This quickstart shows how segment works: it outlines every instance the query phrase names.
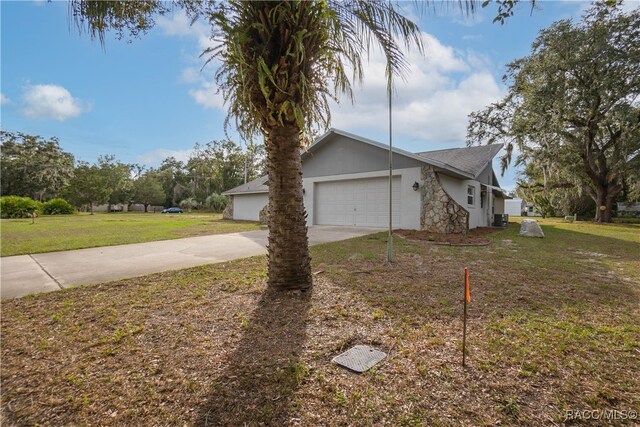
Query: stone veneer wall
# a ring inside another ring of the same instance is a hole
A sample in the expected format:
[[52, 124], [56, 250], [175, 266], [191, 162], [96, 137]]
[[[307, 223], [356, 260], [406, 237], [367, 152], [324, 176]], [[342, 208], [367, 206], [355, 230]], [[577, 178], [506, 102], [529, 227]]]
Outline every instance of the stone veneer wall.
[[268, 225], [269, 215], [269, 205], [268, 203], [260, 210], [259, 215], [259, 220], [260, 224], [267, 225]]
[[233, 204], [234, 196], [229, 196], [229, 199], [226, 206], [224, 210], [223, 209], [222, 218], [225, 220], [233, 220]]
[[469, 228], [469, 215], [468, 211], [458, 204], [443, 188], [434, 169], [430, 166], [423, 166], [421, 172], [422, 179], [421, 200], [421, 212], [420, 217], [421, 229], [436, 233], [460, 233], [465, 234]]

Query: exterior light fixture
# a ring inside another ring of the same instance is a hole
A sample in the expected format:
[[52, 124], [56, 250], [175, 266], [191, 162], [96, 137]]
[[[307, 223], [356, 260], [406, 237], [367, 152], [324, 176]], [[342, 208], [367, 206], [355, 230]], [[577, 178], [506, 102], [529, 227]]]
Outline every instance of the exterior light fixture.
[[306, 193], [305, 188], [302, 189], [303, 195], [307, 194]]
[[414, 191], [418, 191], [418, 190], [420, 186], [418, 182], [414, 182], [413, 186], [412, 187]]

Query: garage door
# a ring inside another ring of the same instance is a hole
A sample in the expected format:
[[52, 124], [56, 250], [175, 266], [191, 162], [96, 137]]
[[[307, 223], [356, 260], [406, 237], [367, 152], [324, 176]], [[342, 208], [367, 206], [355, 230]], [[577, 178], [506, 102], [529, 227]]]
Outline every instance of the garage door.
[[[384, 227], [388, 226], [388, 206], [389, 183], [388, 178], [373, 178], [367, 179], [336, 181], [316, 183], [314, 204], [315, 208], [315, 224], [322, 225], [334, 225]], [[401, 206], [400, 193], [400, 177], [394, 177], [392, 184], [392, 196], [393, 219], [392, 223], [394, 227], [400, 227], [400, 210]]]

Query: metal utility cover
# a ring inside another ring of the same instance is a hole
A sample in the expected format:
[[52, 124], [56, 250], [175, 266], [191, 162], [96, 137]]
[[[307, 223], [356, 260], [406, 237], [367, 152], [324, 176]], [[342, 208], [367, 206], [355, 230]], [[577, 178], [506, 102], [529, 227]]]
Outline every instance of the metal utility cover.
[[332, 361], [337, 364], [358, 373], [364, 372], [376, 365], [386, 357], [386, 353], [365, 345], [357, 345], [341, 354], [333, 358]]

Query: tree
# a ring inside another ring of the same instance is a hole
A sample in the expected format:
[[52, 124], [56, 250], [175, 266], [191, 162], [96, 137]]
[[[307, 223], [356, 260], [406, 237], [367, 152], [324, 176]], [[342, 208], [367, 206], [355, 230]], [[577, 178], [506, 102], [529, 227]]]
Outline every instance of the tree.
[[618, 9], [601, 3], [594, 6], [584, 16], [582, 22], [575, 24], [570, 20], [559, 21], [541, 32], [533, 45], [531, 54], [508, 65], [507, 77], [511, 82], [508, 94], [503, 100], [471, 115], [468, 135], [470, 142], [503, 142], [508, 150], [503, 160], [503, 170], [510, 162], [511, 152], [515, 146], [521, 150], [518, 163], [534, 163], [538, 180], [532, 184], [540, 187], [545, 198], [550, 189], [582, 187], [596, 203], [595, 222], [611, 222], [614, 203], [640, 162], [640, 42], [640, 10], [625, 14]]
[[243, 167], [243, 158], [241, 148], [231, 140], [221, 141], [214, 140], [203, 146], [196, 144], [194, 151], [186, 166], [191, 179], [192, 189], [195, 198], [199, 200], [205, 200], [212, 192], [219, 193], [234, 187], [242, 183]]
[[534, 208], [544, 216], [560, 216], [571, 215], [588, 216], [595, 214], [595, 202], [588, 196], [579, 183], [573, 184], [577, 175], [572, 171], [558, 167], [554, 163], [541, 161], [540, 158], [535, 161], [528, 161], [520, 175], [517, 188], [517, 195], [523, 199], [533, 204]]
[[189, 175], [184, 162], [178, 160], [173, 157], [169, 157], [164, 159], [161, 165], [158, 169], [153, 169], [147, 172], [153, 175], [160, 181], [165, 193], [165, 197], [164, 206], [176, 206], [181, 200], [192, 196], [192, 192], [191, 188]]
[[67, 185], [73, 173], [74, 157], [69, 153], [65, 152], [60, 148], [58, 139], [54, 137], [47, 140], [39, 136], [25, 134], [0, 131], [1, 150], [0, 148], [1, 191], [2, 195], [13, 195], [30, 197], [40, 201], [58, 196]]
[[193, 194], [196, 199], [203, 201], [212, 193], [221, 193], [242, 184], [244, 180], [245, 166], [246, 164], [248, 177], [260, 170], [261, 152], [254, 144], [248, 144], [251, 151], [243, 152], [238, 144], [230, 140], [218, 141], [214, 140], [203, 146], [196, 144], [194, 151], [186, 166], [191, 182]]
[[90, 211], [93, 216], [93, 206], [107, 203], [112, 190], [108, 187], [108, 179], [98, 165], [91, 165], [85, 162], [79, 162], [74, 171], [74, 177], [69, 181], [69, 186], [66, 191], [65, 198], [71, 201], [76, 207], [80, 207], [84, 205], [89, 205]]
[[250, 142], [247, 146], [243, 154], [243, 160], [246, 167], [244, 172], [246, 176], [243, 181], [251, 181], [266, 174], [266, 159], [264, 147], [261, 145]]
[[134, 166], [117, 161], [113, 155], [108, 155], [98, 157], [98, 164], [107, 181], [107, 186], [112, 190], [108, 200], [109, 205], [116, 204], [129, 204], [133, 197], [133, 181], [131, 178], [133, 167]]
[[[353, 71], [353, 79], [362, 79], [362, 56], [378, 45], [388, 60], [387, 75], [399, 74], [408, 68], [396, 39], [422, 48], [418, 27], [399, 13], [393, 3], [381, 1], [261, 1], [247, 2], [232, 0], [228, 2], [181, 2], [192, 16], [206, 15], [215, 27], [215, 35], [221, 42], [218, 48], [204, 52], [211, 59], [220, 59], [222, 64], [217, 73], [217, 80], [237, 127], [248, 140], [256, 134], [264, 136], [269, 180], [269, 285], [279, 289], [305, 289], [312, 285], [306, 222], [302, 193], [302, 175], [300, 149], [309, 142], [312, 128], [317, 125], [326, 126], [329, 120], [328, 98], [339, 92], [351, 93], [351, 82], [346, 73], [348, 65]], [[86, 28], [91, 35], [103, 39], [105, 30], [112, 27], [121, 35], [129, 31], [134, 37], [152, 26], [154, 13], [164, 13], [168, 9], [162, 2], [116, 2], [77, 0], [70, 3], [71, 10], [80, 28]]]
[[161, 204], [165, 201], [165, 193], [159, 180], [152, 174], [147, 173], [139, 178], [134, 183], [134, 199], [135, 201], [144, 205], [145, 213], [148, 211], [148, 205]]

